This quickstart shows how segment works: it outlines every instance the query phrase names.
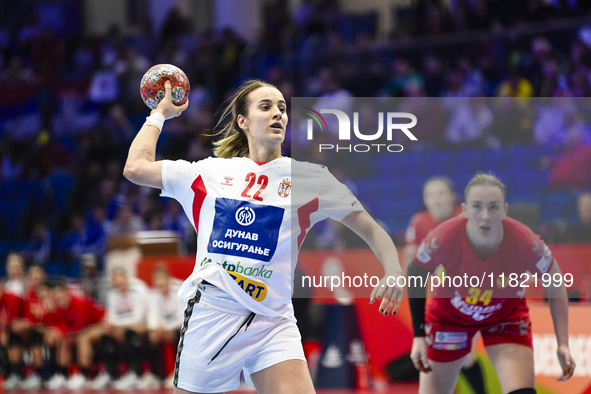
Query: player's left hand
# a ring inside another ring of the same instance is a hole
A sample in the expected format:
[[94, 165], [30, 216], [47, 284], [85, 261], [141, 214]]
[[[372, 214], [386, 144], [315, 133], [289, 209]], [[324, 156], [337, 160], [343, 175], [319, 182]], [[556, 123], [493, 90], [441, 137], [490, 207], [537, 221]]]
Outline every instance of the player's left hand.
[[557, 380], [560, 381], [565, 381], [569, 379], [573, 376], [576, 365], [572, 357], [568, 346], [562, 345], [557, 348], [557, 354], [563, 373]]
[[380, 313], [383, 313], [386, 317], [390, 311], [394, 315], [395, 315], [400, 306], [402, 300], [403, 294], [402, 288], [397, 286], [397, 278], [404, 275], [401, 270], [390, 273], [386, 273], [385, 275], [371, 293], [369, 303], [372, 304], [377, 299], [381, 299], [382, 301], [379, 308]]

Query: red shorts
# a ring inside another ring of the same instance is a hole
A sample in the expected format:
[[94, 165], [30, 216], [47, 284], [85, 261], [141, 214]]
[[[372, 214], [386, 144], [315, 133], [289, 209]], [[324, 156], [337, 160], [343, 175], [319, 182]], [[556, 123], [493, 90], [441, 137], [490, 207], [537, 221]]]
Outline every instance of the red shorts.
[[470, 353], [471, 349], [472, 341], [477, 332], [481, 331], [485, 346], [489, 346], [506, 343], [515, 343], [533, 348], [531, 328], [531, 324], [528, 312], [518, 307], [512, 314], [502, 321], [493, 323], [484, 329], [480, 328], [472, 328], [468, 326], [450, 325], [426, 321], [425, 326], [426, 341], [428, 345], [428, 358], [437, 362], [449, 362], [457, 360]]

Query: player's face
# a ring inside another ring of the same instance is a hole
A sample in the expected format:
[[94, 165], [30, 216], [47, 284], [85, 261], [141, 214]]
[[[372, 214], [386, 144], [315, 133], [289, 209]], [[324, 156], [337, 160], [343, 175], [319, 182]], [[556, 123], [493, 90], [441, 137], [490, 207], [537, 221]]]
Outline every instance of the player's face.
[[59, 307], [63, 309], [67, 308], [69, 305], [70, 298], [67, 290], [63, 288], [57, 288], [53, 289], [53, 296], [55, 304]]
[[286, 102], [282, 94], [277, 89], [269, 87], [262, 87], [249, 93], [248, 97], [249, 103], [247, 116], [238, 115], [238, 125], [245, 131], [250, 144], [254, 143], [258, 145], [272, 147], [280, 146], [284, 139], [286, 128], [288, 121]]
[[123, 292], [127, 290], [128, 286], [128, 280], [125, 274], [118, 272], [112, 275], [112, 285], [118, 290]]
[[28, 277], [29, 283], [32, 287], [35, 287], [44, 281], [45, 279], [44, 271], [41, 268], [37, 267], [31, 267], [29, 271]]
[[587, 224], [591, 224], [591, 193], [586, 193], [580, 196], [577, 202], [577, 209], [579, 218], [581, 223]]
[[438, 221], [442, 221], [451, 217], [453, 213], [454, 195], [444, 181], [435, 180], [426, 184], [424, 188], [423, 195], [425, 205], [431, 216]]
[[169, 280], [168, 276], [160, 273], [161, 274], [155, 274], [153, 277], [153, 286], [162, 292], [167, 292], [169, 288]]
[[497, 186], [487, 185], [478, 185], [470, 188], [466, 201], [462, 206], [465, 215], [468, 220], [468, 233], [482, 237], [487, 237], [493, 235], [498, 235], [498, 231], [502, 231], [502, 226], [501, 221], [506, 215], [508, 206], [504, 201], [502, 190]]
[[21, 277], [23, 274], [23, 264], [22, 260], [19, 256], [13, 255], [12, 255], [8, 257], [6, 268], [7, 274], [9, 278], [14, 278]]

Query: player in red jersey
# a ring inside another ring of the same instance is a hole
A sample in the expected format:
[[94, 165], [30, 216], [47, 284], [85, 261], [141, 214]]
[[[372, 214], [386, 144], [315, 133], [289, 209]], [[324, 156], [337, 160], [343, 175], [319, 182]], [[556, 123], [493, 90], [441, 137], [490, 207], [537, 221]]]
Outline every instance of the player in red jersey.
[[[456, 195], [453, 183], [448, 177], [440, 176], [435, 176], [430, 178], [424, 183], [423, 190], [423, 200], [426, 210], [416, 213], [410, 220], [405, 236], [406, 245], [404, 249], [404, 253], [405, 269], [411, 263], [422, 240], [434, 229], [442, 222], [463, 213], [459, 206], [455, 205]], [[466, 357], [462, 368], [462, 372], [472, 387], [476, 394], [485, 394], [484, 380], [482, 371], [473, 353], [469, 353]], [[477, 337], [475, 336], [474, 343]]]
[[[71, 364], [72, 346], [78, 343], [78, 338], [89, 330], [93, 330], [95, 326], [100, 325], [105, 315], [104, 309], [98, 304], [80, 294], [74, 294], [64, 282], [58, 282], [53, 285], [52, 293], [56, 308], [56, 319], [45, 332], [45, 341], [47, 346], [57, 346], [57, 362], [60, 373], [55, 375], [48, 383], [48, 388], [55, 389], [66, 386], [70, 389], [81, 389], [86, 382], [85, 378], [89, 365], [80, 365], [80, 372], [72, 375], [66, 384], [67, 370]], [[88, 348], [84, 346], [77, 346], [78, 361], [87, 359]]]
[[23, 313], [23, 300], [16, 295], [6, 292], [4, 283], [0, 283], [0, 345], [3, 349], [7, 349], [7, 359], [9, 364], [7, 380], [3, 384], [3, 389], [11, 389], [16, 387], [20, 382], [22, 370], [22, 348], [20, 338], [12, 331], [12, 324], [15, 319], [22, 317]]
[[[430, 272], [442, 266], [442, 273], [451, 278], [466, 277], [486, 278], [481, 282], [469, 281], [459, 286], [435, 287], [425, 306], [426, 287], [408, 287], [415, 336], [410, 357], [420, 371], [420, 394], [452, 393], [465, 357], [469, 352], [473, 336], [480, 330], [490, 359], [496, 370], [504, 393], [535, 394], [535, 380], [531, 328], [523, 288], [510, 285], [507, 278], [513, 273], [519, 275], [527, 271], [533, 274], [562, 274], [550, 251], [543, 241], [526, 226], [506, 216], [508, 206], [505, 199], [505, 187], [495, 176], [479, 173], [467, 185], [462, 206], [464, 214], [443, 223], [430, 233], [422, 243], [408, 270], [409, 281], [418, 276], [427, 278]], [[558, 357], [564, 374], [558, 380], [566, 380], [572, 376], [575, 366], [568, 345], [568, 302], [563, 281], [558, 285], [548, 287], [547, 292], [558, 344]], [[505, 274], [505, 281], [501, 280], [500, 274]], [[490, 282], [490, 273], [494, 281]]]
[[435, 176], [428, 179], [423, 186], [423, 200], [426, 210], [417, 213], [413, 215], [406, 230], [405, 239], [406, 245], [404, 249], [405, 263], [405, 268], [409, 265], [413, 258], [421, 242], [427, 235], [432, 230], [440, 223], [452, 217], [459, 215], [462, 211], [460, 207], [455, 205], [455, 193], [453, 183], [449, 178], [441, 176]]
[[42, 299], [52, 296], [45, 282], [46, 276], [44, 269], [36, 265], [32, 265], [27, 272], [27, 280], [25, 288], [24, 309], [24, 313], [23, 318], [16, 320], [13, 324], [13, 330], [17, 334], [25, 341], [31, 355], [33, 371], [20, 384], [20, 389], [36, 389], [41, 387], [42, 383], [42, 372], [43, 360], [42, 356], [43, 344], [43, 336], [45, 309]]

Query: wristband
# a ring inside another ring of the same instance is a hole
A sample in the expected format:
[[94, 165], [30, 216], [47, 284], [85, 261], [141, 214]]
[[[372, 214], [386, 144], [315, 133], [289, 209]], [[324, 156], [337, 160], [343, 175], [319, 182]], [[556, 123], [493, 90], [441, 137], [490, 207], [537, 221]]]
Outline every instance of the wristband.
[[146, 120], [144, 124], [148, 124], [153, 126], [157, 128], [161, 133], [165, 119], [165, 118], [163, 114], [158, 112], [155, 112], [146, 118]]

